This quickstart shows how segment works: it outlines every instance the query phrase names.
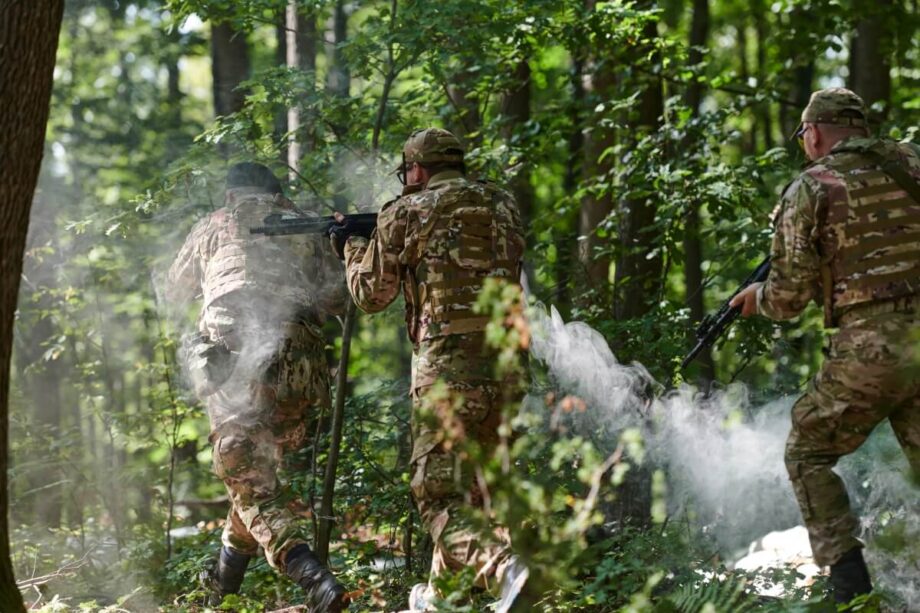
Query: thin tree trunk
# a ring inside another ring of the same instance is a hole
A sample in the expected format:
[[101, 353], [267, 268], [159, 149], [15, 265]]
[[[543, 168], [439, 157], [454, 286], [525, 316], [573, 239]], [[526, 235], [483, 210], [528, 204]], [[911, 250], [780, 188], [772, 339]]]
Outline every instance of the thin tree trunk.
[[848, 86], [865, 100], [867, 105], [881, 103], [883, 109], [881, 115], [873, 118], [876, 122], [883, 120], [887, 115], [891, 97], [891, 43], [894, 33], [886, 30], [885, 18], [892, 5], [892, 0], [863, 0], [856, 3], [864, 17], [857, 22], [851, 43]]
[[[757, 72], [758, 84], [763, 84], [768, 72], [766, 50], [767, 52], [766, 9], [763, 0], [754, 0], [751, 4], [754, 20], [756, 42]], [[772, 109], [769, 102], [765, 102], [760, 105], [759, 121], [762, 132], [764, 150], [770, 149], [773, 145]]]
[[349, 300], [344, 321], [342, 341], [342, 350], [336, 377], [336, 393], [331, 425], [330, 444], [325, 471], [323, 487], [323, 494], [320, 513], [319, 529], [317, 537], [316, 553], [321, 562], [327, 563], [332, 526], [334, 522], [333, 508], [336, 473], [344, 419], [344, 408], [348, 378], [347, 373], [350, 355], [350, 347], [356, 320], [356, 307], [353, 301]]
[[350, 73], [341, 46], [347, 41], [347, 23], [348, 17], [345, 7], [344, 0], [336, 0], [332, 19], [333, 43], [327, 46], [326, 56], [328, 60], [328, 70], [326, 78], [327, 89], [336, 96], [347, 97], [350, 91]]
[[[335, 483], [338, 458], [342, 436], [351, 340], [357, 323], [357, 309], [353, 300], [349, 299], [343, 327], [342, 350], [336, 375], [336, 393], [331, 430], [330, 445], [324, 479], [319, 528], [316, 541], [316, 551], [319, 558], [323, 563], [327, 563], [330, 538], [333, 522]], [[376, 154], [381, 135], [388, 98], [392, 84], [398, 74], [398, 69], [395, 63], [395, 51], [391, 44], [388, 50], [387, 63], [387, 76], [377, 113], [372, 136], [372, 146]], [[395, 23], [398, 7], [398, 0], [391, 0], [391, 28]]]
[[250, 78], [251, 71], [249, 50], [245, 33], [236, 31], [230, 23], [212, 23], [211, 55], [212, 62], [214, 114], [218, 116], [225, 116], [240, 111], [244, 105], [246, 92], [239, 87], [242, 82]]
[[[608, 254], [599, 254], [598, 250], [607, 246], [610, 239], [598, 236], [598, 228], [607, 218], [613, 210], [614, 197], [608, 190], [601, 194], [588, 194], [582, 199], [579, 216], [579, 260], [590, 287], [603, 288], [608, 287], [608, 282], [611, 259]], [[585, 177], [607, 177], [613, 170], [614, 158], [608, 155], [604, 160], [600, 159], [603, 153], [615, 144], [614, 130], [603, 126], [599, 120], [586, 135], [583, 144]], [[608, 63], [591, 60], [588, 63], [588, 76], [585, 91], [592, 101], [602, 101], [611, 99], [616, 81], [612, 66]]]
[[0, 5], [0, 130], [4, 135], [1, 151], [3, 170], [0, 174], [0, 260], [0, 610], [12, 612], [24, 610], [22, 599], [14, 578], [9, 549], [7, 464], [8, 460], [8, 410], [13, 326], [32, 199], [41, 163], [52, 84], [52, 76], [63, 11], [63, 0], [49, 0], [37, 3], [8, 0]]
[[478, 146], [482, 141], [481, 125], [482, 119], [479, 107], [479, 100], [474, 88], [476, 80], [475, 76], [470, 70], [471, 65], [476, 60], [468, 60], [463, 62], [458, 71], [450, 77], [446, 87], [446, 93], [455, 113], [451, 119], [451, 131], [467, 142], [470, 148]]
[[[568, 140], [566, 169], [563, 181], [564, 192], [568, 198], [574, 195], [582, 178], [581, 171], [584, 154], [584, 142], [583, 121], [585, 106], [584, 70], [585, 64], [582, 53], [578, 51], [574, 56], [570, 76], [572, 91], [572, 99], [569, 110], [570, 128]], [[578, 238], [573, 219], [569, 218], [555, 240], [556, 252], [555, 277], [556, 285], [554, 303], [561, 314], [568, 316], [571, 303], [571, 298], [569, 286], [577, 251]]]
[[[700, 231], [700, 202], [691, 201], [686, 212], [683, 243], [685, 260], [684, 267], [686, 302], [690, 312], [690, 319], [695, 324], [701, 321], [705, 314], [702, 264], [703, 260], [703, 249]], [[709, 0], [694, 0], [689, 44], [690, 44], [689, 64], [693, 66], [698, 64], [704, 59], [700, 49], [706, 46], [709, 30]], [[702, 83], [697, 80], [692, 80], [686, 92], [686, 102], [695, 117], [699, 116], [703, 93]], [[711, 381], [714, 375], [714, 368], [711, 352], [707, 349], [700, 354], [699, 360], [701, 379], [706, 382]]]
[[[524, 126], [530, 119], [531, 93], [531, 68], [526, 58], [519, 61], [515, 67], [512, 88], [503, 96], [501, 112], [504, 119], [503, 134], [506, 141], [512, 141], [515, 134], [515, 129]], [[531, 171], [530, 161], [526, 159], [519, 159], [516, 172], [510, 183], [510, 187], [516, 198], [525, 228], [529, 227], [533, 214], [534, 191], [530, 181]]]
[[[751, 75], [750, 64], [748, 56], [748, 30], [747, 15], [737, 16], [738, 22], [736, 29], [737, 43], [737, 50], [739, 62], [739, 75], [741, 82], [747, 84]], [[753, 155], [757, 150], [757, 141], [758, 119], [755, 112], [752, 116], [752, 121], [751, 128], [746, 138], [742, 143], [742, 152], [746, 155]]]
[[[647, 313], [658, 292], [661, 281], [662, 258], [658, 255], [649, 257], [654, 250], [656, 236], [651, 230], [658, 210], [653, 196], [621, 201], [620, 215], [620, 249], [616, 269], [614, 309], [615, 317], [620, 321], [640, 317]], [[639, 114], [635, 131], [637, 136], [657, 130], [663, 111], [663, 94], [661, 80], [651, 76], [641, 91]], [[657, 36], [657, 22], [651, 21], [645, 26], [644, 35], [650, 39]]]
[[[275, 112], [274, 126], [275, 141], [279, 143], [279, 161], [286, 166], [289, 162], [289, 148], [287, 142], [282, 139], [287, 139], [288, 127], [288, 112], [287, 108], [281, 107]], [[276, 25], [275, 32], [275, 39], [276, 43], [275, 52], [275, 64], [280, 67], [287, 67], [287, 17], [285, 12], [278, 18], [280, 22]], [[293, 176], [294, 172], [288, 173]]]
[[[312, 10], [307, 11], [299, 7], [297, 0], [291, 0], [286, 8], [286, 24], [285, 59], [287, 67], [298, 69], [303, 72], [307, 80], [304, 86], [309, 92], [315, 87], [316, 54], [317, 32], [315, 15]], [[305, 135], [300, 110], [296, 104], [288, 109], [287, 118], [287, 129], [291, 134], [288, 146], [287, 163], [293, 174], [300, 172], [300, 162], [304, 151], [313, 147], [312, 139]]]

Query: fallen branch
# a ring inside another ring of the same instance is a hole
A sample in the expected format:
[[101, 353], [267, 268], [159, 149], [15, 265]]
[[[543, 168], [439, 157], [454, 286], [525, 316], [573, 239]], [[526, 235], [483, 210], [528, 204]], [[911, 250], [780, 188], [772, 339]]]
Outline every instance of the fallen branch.
[[19, 581], [16, 584], [19, 589], [22, 590], [37, 586], [43, 585], [54, 579], [71, 576], [78, 570], [89, 563], [89, 556], [95, 549], [90, 549], [80, 559], [67, 564], [52, 573]]

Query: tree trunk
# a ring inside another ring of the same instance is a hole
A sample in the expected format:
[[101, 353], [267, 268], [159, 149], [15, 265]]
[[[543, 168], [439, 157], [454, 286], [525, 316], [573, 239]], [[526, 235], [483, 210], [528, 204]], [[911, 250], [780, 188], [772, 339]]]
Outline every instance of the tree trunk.
[[892, 5], [892, 0], [874, 0], [870, 2], [864, 0], [856, 3], [863, 18], [859, 20], [853, 33], [850, 54], [848, 86], [870, 106], [875, 103], [881, 103], [883, 109], [880, 116], [873, 117], [874, 122], [882, 121], [886, 117], [891, 96], [891, 41], [894, 33], [886, 30], [885, 18]]
[[239, 88], [241, 83], [250, 78], [251, 71], [249, 50], [245, 33], [235, 31], [231, 23], [212, 23], [211, 55], [212, 61], [214, 111], [216, 116], [225, 116], [240, 111], [243, 107], [247, 92]]
[[[571, 125], [568, 140], [566, 167], [563, 183], [564, 194], [570, 198], [574, 195], [582, 179], [581, 169], [584, 156], [584, 141], [583, 122], [585, 106], [584, 70], [585, 64], [582, 53], [578, 50], [575, 54], [570, 74], [570, 81], [572, 89], [572, 98], [568, 111]], [[571, 298], [569, 286], [577, 253], [578, 235], [575, 220], [570, 217], [564, 220], [564, 225], [560, 230], [554, 241], [556, 248], [555, 276], [556, 286], [554, 294], [554, 302], [560, 313], [567, 317], [570, 309]]]
[[0, 5], [0, 130], [4, 135], [2, 148], [3, 171], [0, 175], [0, 261], [0, 611], [23, 611], [23, 602], [14, 578], [9, 550], [7, 465], [8, 457], [8, 420], [9, 380], [13, 326], [32, 199], [40, 167], [51, 93], [53, 69], [63, 11], [63, 0], [49, 0], [37, 3], [7, 0]]
[[[613, 195], [608, 191], [602, 194], [588, 194], [582, 200], [579, 217], [579, 259], [589, 286], [597, 288], [607, 287], [611, 260], [607, 254], [599, 255], [598, 250], [606, 246], [609, 240], [598, 235], [598, 227], [609, 216], [613, 209]], [[584, 172], [586, 177], [599, 177], [608, 176], [613, 170], [614, 161], [613, 156], [607, 156], [603, 161], [599, 158], [609, 148], [613, 147], [615, 142], [614, 132], [611, 128], [603, 127], [599, 120], [584, 136], [583, 149], [585, 158], [584, 163]], [[589, 61], [587, 69], [589, 76], [585, 85], [585, 92], [592, 102], [601, 102], [612, 98], [616, 80], [612, 67], [609, 63]]]
[[[768, 70], [766, 54], [767, 47], [766, 18], [766, 9], [763, 0], [756, 0], [750, 4], [753, 13], [756, 39], [757, 75], [758, 84], [764, 83]], [[759, 121], [763, 136], [763, 147], [765, 151], [773, 147], [773, 137], [772, 110], [769, 102], [763, 102], [759, 108]]]
[[[531, 71], [529, 63], [526, 59], [522, 59], [516, 66], [514, 72], [513, 86], [502, 98], [501, 112], [504, 120], [503, 135], [511, 147], [519, 144], [513, 142], [515, 138], [515, 130], [530, 121], [531, 90]], [[531, 173], [531, 161], [526, 159], [518, 159], [517, 169], [509, 185], [517, 200], [522, 217], [524, 228], [528, 227], [532, 219], [533, 211], [534, 191], [530, 181]]]
[[326, 56], [328, 60], [328, 70], [326, 78], [326, 86], [330, 93], [342, 97], [348, 97], [350, 90], [350, 71], [340, 46], [347, 41], [347, 23], [348, 17], [345, 6], [344, 0], [337, 0], [334, 9], [331, 26], [333, 34], [333, 44], [327, 44]]
[[477, 62], [473, 58], [464, 61], [458, 71], [449, 77], [449, 82], [446, 87], [446, 93], [455, 112], [449, 129], [466, 142], [468, 149], [476, 147], [482, 142], [481, 124], [482, 118], [480, 113], [478, 96], [475, 92], [476, 75], [470, 71], [470, 65]]
[[[662, 260], [660, 256], [649, 257], [655, 246], [655, 235], [651, 230], [657, 211], [654, 196], [621, 201], [620, 216], [620, 251], [617, 261], [615, 283], [614, 315], [618, 320], [625, 320], [640, 317], [648, 312], [651, 304], [657, 297], [661, 282]], [[642, 87], [639, 111], [635, 132], [637, 136], [657, 130], [663, 110], [663, 95], [662, 84], [659, 78], [650, 76], [648, 82]], [[644, 36], [651, 39], [657, 36], [657, 22], [651, 21], [644, 27]]]
[[[292, 0], [286, 7], [286, 22], [285, 61], [288, 68], [298, 69], [303, 72], [307, 80], [303, 85], [310, 92], [315, 86], [317, 30], [315, 13], [298, 7], [296, 0]], [[295, 105], [288, 109], [287, 118], [287, 129], [291, 134], [288, 146], [287, 163], [293, 174], [299, 172], [303, 151], [313, 147], [312, 139], [304, 132], [300, 109]]]
[[[702, 265], [703, 259], [702, 241], [700, 234], [700, 202], [690, 202], [686, 213], [683, 242], [685, 262], [684, 267], [686, 302], [689, 309], [691, 322], [696, 324], [702, 320], [705, 315]], [[688, 62], [692, 66], [699, 64], [704, 58], [700, 49], [706, 46], [709, 29], [709, 0], [694, 0], [689, 43], [691, 48]], [[695, 117], [699, 116], [703, 93], [702, 83], [694, 79], [689, 85], [686, 95], [686, 103]], [[702, 380], [707, 382], [712, 380], [714, 373], [711, 351], [707, 349], [701, 353], [698, 362], [700, 366]]]
[[[737, 46], [737, 50], [739, 62], [739, 75], [741, 82], [747, 84], [751, 75], [750, 65], [748, 55], [748, 39], [747, 16], [744, 15], [736, 17], [738, 21], [736, 28]], [[745, 155], [753, 155], [757, 150], [757, 139], [758, 119], [756, 113], [753, 115], [751, 127], [746, 139], [742, 143], [742, 153]]]

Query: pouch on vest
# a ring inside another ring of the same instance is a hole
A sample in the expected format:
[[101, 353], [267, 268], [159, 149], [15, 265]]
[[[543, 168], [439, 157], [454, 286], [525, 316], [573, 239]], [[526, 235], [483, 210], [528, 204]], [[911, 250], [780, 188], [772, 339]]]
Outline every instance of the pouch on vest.
[[492, 211], [486, 206], [465, 206], [455, 209], [451, 214], [447, 225], [448, 235], [448, 254], [451, 260], [462, 269], [491, 272], [495, 266], [496, 246], [495, 225]]
[[183, 336], [181, 346], [181, 355], [188, 370], [189, 379], [196, 394], [200, 399], [215, 393], [225, 383], [232, 373], [235, 363], [235, 356], [224, 344], [213, 341], [205, 334], [197, 331]]

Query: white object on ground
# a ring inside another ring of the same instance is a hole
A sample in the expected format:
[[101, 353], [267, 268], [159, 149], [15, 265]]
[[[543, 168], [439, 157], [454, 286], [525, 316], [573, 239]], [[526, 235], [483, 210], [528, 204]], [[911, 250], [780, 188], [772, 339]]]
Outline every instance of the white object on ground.
[[[806, 529], [801, 525], [787, 530], [771, 532], [751, 544], [746, 555], [734, 563], [734, 570], [751, 571], [769, 568], [791, 568], [804, 576], [796, 580], [796, 587], [804, 587], [812, 584], [816, 576], [821, 574], [821, 568], [815, 564]], [[757, 593], [764, 596], [782, 597], [784, 592], [783, 586], [759, 581], [752, 586]]]

